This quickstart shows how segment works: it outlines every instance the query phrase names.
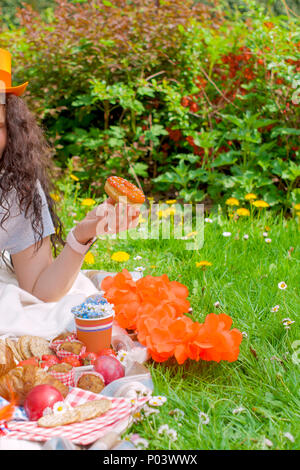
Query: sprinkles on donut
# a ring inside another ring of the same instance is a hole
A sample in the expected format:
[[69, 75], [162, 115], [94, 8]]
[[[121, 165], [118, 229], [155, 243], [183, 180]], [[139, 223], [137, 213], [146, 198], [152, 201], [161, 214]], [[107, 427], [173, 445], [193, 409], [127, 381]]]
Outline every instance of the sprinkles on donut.
[[136, 186], [127, 180], [123, 178], [115, 176], [110, 176], [107, 180], [105, 184], [104, 189], [108, 196], [110, 196], [114, 201], [119, 202], [119, 197], [126, 197], [130, 204], [138, 205], [143, 204], [145, 200], [145, 196], [141, 190]]

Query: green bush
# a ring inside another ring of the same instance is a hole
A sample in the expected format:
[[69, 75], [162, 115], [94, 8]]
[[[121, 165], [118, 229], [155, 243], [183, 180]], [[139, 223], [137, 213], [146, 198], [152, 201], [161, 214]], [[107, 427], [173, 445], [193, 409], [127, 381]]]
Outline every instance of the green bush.
[[231, 10], [217, 2], [213, 5], [195, 4], [190, 0], [154, 1], [97, 0], [90, 2], [69, 3], [59, 0], [54, 11], [48, 10], [45, 20], [28, 6], [20, 12], [21, 27], [14, 30], [3, 30], [0, 39], [13, 53], [15, 68], [14, 80], [27, 78], [30, 83], [26, 99], [46, 128], [50, 140], [55, 147], [57, 164], [63, 168], [68, 167], [68, 159], [75, 157], [78, 178], [84, 191], [92, 185], [94, 192], [101, 194], [105, 178], [112, 173], [121, 175], [136, 174], [142, 181], [146, 191], [167, 193], [188, 201], [202, 201], [210, 197], [215, 203], [230, 196], [241, 198], [248, 192], [255, 192], [273, 206], [288, 208], [300, 199], [299, 186], [300, 174], [298, 140], [300, 66], [299, 53], [300, 41], [299, 22], [294, 15], [271, 17], [262, 7], [251, 1], [244, 2], [248, 10]]

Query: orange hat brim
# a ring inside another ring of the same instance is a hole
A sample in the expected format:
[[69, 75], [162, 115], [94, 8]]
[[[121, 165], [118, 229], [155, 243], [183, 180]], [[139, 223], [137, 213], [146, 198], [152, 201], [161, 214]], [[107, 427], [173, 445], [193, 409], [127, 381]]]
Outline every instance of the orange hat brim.
[[[13, 87], [9, 87], [5, 88], [5, 93], [8, 94], [15, 94], [16, 96], [20, 96], [24, 93], [29, 82], [26, 82], [21, 85]], [[0, 92], [1, 94], [1, 90], [0, 88]]]

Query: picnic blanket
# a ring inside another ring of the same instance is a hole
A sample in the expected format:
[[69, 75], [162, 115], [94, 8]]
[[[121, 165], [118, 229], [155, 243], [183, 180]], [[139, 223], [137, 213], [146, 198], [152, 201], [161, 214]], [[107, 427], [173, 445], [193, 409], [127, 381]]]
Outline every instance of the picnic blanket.
[[[141, 397], [136, 400], [120, 397], [110, 397], [112, 404], [112, 408], [99, 417], [90, 420], [52, 428], [42, 428], [33, 421], [28, 421], [14, 420], [7, 423], [7, 434], [9, 438], [14, 438], [35, 441], [46, 441], [54, 437], [59, 436], [68, 439], [76, 444], [84, 445], [88, 445], [94, 442], [112, 430], [116, 430], [118, 426], [122, 425], [120, 430], [124, 431], [131, 423], [133, 418], [133, 414], [146, 404], [150, 396], [146, 397]], [[73, 387], [67, 397], [65, 401], [74, 407], [91, 400], [99, 400], [100, 396], [89, 391]]]
[[93, 283], [81, 270], [79, 273], [68, 293], [57, 302], [44, 302], [26, 291], [20, 288], [15, 273], [10, 272], [3, 262], [0, 256], [0, 336], [6, 335], [8, 336], [35, 335], [49, 339], [68, 329], [74, 330], [74, 321], [71, 312], [72, 307], [81, 303], [87, 296], [100, 292]]

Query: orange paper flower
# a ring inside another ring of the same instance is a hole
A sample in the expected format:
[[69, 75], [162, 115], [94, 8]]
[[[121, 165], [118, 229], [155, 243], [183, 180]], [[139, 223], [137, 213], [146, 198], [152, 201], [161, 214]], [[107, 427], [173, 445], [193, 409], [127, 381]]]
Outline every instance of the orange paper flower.
[[239, 348], [242, 338], [241, 332], [236, 329], [230, 330], [233, 320], [225, 314], [208, 314], [203, 323], [195, 322], [185, 315], [191, 305], [187, 299], [189, 293], [186, 286], [176, 281], [170, 281], [166, 274], [156, 277], [149, 275], [134, 282], [129, 272], [124, 268], [122, 272], [113, 277], [109, 276], [102, 281], [101, 289], [105, 291], [104, 297], [115, 306], [116, 320], [122, 328], [137, 330], [139, 342], [147, 347], [154, 361], [163, 362], [172, 357], [176, 358], [178, 364], [182, 364], [186, 359], [199, 360], [212, 360], [217, 362], [221, 360], [234, 361], [238, 358]]
[[197, 337], [189, 346], [189, 357], [196, 360], [202, 359], [203, 360], [220, 362], [220, 360], [226, 360], [230, 362], [237, 360], [239, 352], [239, 347], [242, 340], [242, 333], [236, 329], [229, 330], [232, 324], [232, 320], [227, 314], [219, 314], [209, 313], [206, 318], [199, 331]]

